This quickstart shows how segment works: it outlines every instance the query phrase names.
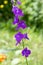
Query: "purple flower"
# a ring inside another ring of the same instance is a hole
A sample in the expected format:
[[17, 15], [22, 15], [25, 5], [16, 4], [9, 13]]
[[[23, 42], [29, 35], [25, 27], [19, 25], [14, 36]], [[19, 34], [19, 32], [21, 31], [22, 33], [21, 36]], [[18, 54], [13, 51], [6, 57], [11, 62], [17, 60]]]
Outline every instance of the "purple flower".
[[19, 18], [18, 17], [14, 17], [13, 24], [17, 24], [19, 22]]
[[24, 39], [29, 39], [26, 32], [26, 34], [24, 34], [20, 33], [22, 32], [17, 32], [19, 33], [15, 34], [15, 38], [17, 42], [16, 45], [17, 45]]
[[16, 30], [19, 30], [20, 28], [25, 29], [27, 27], [25, 22], [26, 21], [22, 20], [18, 23]]
[[24, 36], [23, 35], [21, 32], [18, 32], [15, 36], [17, 42], [16, 44], [17, 46], [19, 42], [20, 43]]
[[17, 0], [17, 4], [20, 5], [22, 3], [18, 0]]
[[16, 16], [23, 16], [24, 15], [21, 9], [16, 6], [13, 6], [12, 9], [13, 14]]
[[31, 53], [31, 49], [30, 51], [28, 48], [24, 48], [22, 51], [22, 56], [28, 57]]

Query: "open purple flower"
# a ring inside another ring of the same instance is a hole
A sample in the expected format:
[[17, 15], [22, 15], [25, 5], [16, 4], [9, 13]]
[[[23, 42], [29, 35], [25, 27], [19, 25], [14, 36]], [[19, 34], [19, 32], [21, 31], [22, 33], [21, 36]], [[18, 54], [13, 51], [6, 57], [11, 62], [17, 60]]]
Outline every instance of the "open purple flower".
[[13, 14], [16, 16], [24, 16], [24, 15], [21, 9], [16, 6], [13, 6], [12, 9]]
[[24, 48], [22, 51], [22, 56], [28, 57], [31, 53], [31, 49], [30, 51], [28, 48]]
[[20, 43], [24, 36], [23, 35], [21, 32], [18, 32], [15, 36], [17, 42], [16, 44], [17, 46], [19, 42]]
[[16, 30], [19, 30], [20, 28], [25, 29], [27, 27], [25, 22], [26, 21], [22, 20], [18, 23]]
[[22, 32], [17, 32], [19, 33], [15, 34], [15, 38], [17, 43], [15, 44], [17, 45], [24, 39], [29, 39], [26, 32], [26, 34], [24, 34], [20, 33]]
[[18, 17], [14, 17], [13, 24], [17, 24], [19, 22], [19, 18]]

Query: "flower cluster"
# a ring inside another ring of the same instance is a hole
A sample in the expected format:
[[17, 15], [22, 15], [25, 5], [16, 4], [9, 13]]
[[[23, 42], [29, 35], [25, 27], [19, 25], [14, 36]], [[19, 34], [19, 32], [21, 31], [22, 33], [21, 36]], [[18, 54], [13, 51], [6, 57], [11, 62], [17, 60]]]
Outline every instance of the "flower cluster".
[[[21, 9], [17, 6], [12, 5], [14, 6], [12, 6], [12, 11], [14, 15], [13, 25], [16, 25], [17, 24], [16, 30], [23, 29], [27, 28], [26, 22], [24, 20], [20, 20], [20, 17], [24, 16], [24, 14]], [[25, 39], [29, 40], [27, 33], [24, 33], [24, 34], [20, 32], [19, 32], [14, 35], [14, 36], [16, 40], [16, 45], [20, 44], [23, 39]], [[23, 49], [22, 52], [22, 56], [25, 56], [27, 58], [31, 53], [31, 49], [30, 51], [27, 47]], [[20, 4], [22, 3], [18, 0], [17, 0], [17, 4], [21, 5]], [[13, 2], [13, 1], [12, 0], [12, 2]], [[22, 42], [22, 44], [23, 44], [23, 43]]]

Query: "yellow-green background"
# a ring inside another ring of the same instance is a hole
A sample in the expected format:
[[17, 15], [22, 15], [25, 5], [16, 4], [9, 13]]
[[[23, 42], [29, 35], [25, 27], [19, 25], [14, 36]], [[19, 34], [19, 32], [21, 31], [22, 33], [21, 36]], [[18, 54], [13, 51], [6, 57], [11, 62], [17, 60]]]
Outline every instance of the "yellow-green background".
[[[21, 0], [22, 4], [19, 6], [23, 11], [24, 13], [24, 17], [20, 18], [26, 21], [28, 28], [27, 28], [24, 30], [19, 30], [23, 32], [21, 33], [23, 33], [27, 32], [28, 34], [28, 38], [29, 36], [30, 40], [24, 40], [25, 48], [26, 46], [31, 50], [31, 54], [28, 58], [28, 65], [43, 65], [43, 0], [24, 0], [26, 1], [22, 0]], [[1, 9], [2, 9], [3, 13], [2, 14], [3, 15], [5, 16], [3, 17], [0, 15], [0, 53], [4, 53], [7, 57], [7, 58], [4, 62], [0, 63], [0, 65], [15, 65], [17, 64], [14, 64], [18, 61], [14, 62], [13, 63], [13, 59], [15, 61], [16, 58], [18, 58], [19, 63], [17, 65], [22, 65], [26, 65], [26, 61], [24, 57], [23, 58], [20, 52], [22, 49], [22, 44], [16, 47], [16, 45], [15, 47], [16, 42], [14, 38], [14, 34], [18, 33], [17, 32], [15, 29], [16, 26], [12, 24], [13, 20], [13, 15], [11, 11], [12, 5], [10, 7], [11, 2], [10, 4], [10, 0], [9, 1], [6, 5], [6, 8], [5, 6], [5, 4], [2, 3], [4, 2], [4, 0], [0, 0], [0, 4], [1, 2], [0, 6], [2, 4], [4, 5], [4, 7], [5, 8], [1, 8], [0, 7], [0, 13], [1, 15]], [[12, 49], [16, 49], [17, 50], [12, 50]], [[8, 12], [7, 13], [7, 14], [4, 13]], [[10, 18], [8, 17], [11, 16]], [[19, 60], [20, 58], [20, 62]]]

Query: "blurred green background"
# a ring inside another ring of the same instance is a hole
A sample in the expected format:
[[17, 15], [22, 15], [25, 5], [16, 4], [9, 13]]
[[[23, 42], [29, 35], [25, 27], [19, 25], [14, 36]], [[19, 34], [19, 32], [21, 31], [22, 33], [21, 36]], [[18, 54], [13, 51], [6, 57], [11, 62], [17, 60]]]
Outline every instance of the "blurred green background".
[[[19, 7], [23, 10], [24, 14], [23, 18], [22, 16], [21, 19], [25, 20], [28, 27], [28, 28], [24, 30], [19, 30], [23, 32], [22, 33], [28, 32], [26, 33], [28, 33], [28, 37], [30, 38], [29, 42], [28, 40], [24, 40], [25, 46], [27, 46], [30, 50], [31, 48], [32, 53], [31, 54], [28, 58], [28, 64], [31, 65], [43, 65], [43, 0], [27, 0], [23, 1], [25, 0], [20, 0], [22, 3]], [[16, 26], [12, 24], [13, 20], [13, 16], [14, 16], [11, 10], [12, 9], [12, 5], [10, 0], [0, 0], [0, 53], [5, 53], [3, 54], [7, 55], [7, 58], [4, 62], [0, 63], [0, 65], [22, 65], [26, 65], [25, 58], [21, 56], [21, 52], [20, 54], [22, 48], [22, 44], [16, 47], [15, 44], [16, 42], [14, 38], [14, 33], [15, 35], [18, 31], [15, 30], [15, 28]], [[17, 50], [11, 50], [15, 48]], [[19, 62], [16, 64], [17, 60]], [[8, 51], [6, 50], [11, 49]], [[19, 51], [18, 49], [19, 47]], [[22, 59], [24, 60], [21, 60]]]

